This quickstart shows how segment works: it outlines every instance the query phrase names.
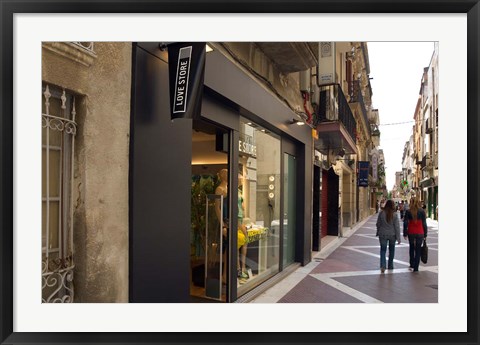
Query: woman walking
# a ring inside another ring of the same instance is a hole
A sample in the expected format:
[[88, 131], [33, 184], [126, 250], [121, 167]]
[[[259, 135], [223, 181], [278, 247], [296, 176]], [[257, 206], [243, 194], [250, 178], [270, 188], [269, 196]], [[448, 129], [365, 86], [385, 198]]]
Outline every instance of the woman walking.
[[395, 240], [399, 244], [401, 243], [399, 222], [394, 202], [392, 200], [388, 200], [379, 215], [376, 223], [377, 231], [377, 236], [379, 237], [380, 247], [380, 268], [382, 273], [384, 273], [386, 266], [386, 256], [387, 244], [389, 249], [388, 265], [388, 269], [393, 269], [393, 263], [395, 251]]
[[420, 203], [418, 199], [412, 198], [410, 202], [409, 210], [406, 211], [404, 218], [404, 222], [403, 235], [406, 240], [408, 235], [409, 243], [410, 269], [414, 272], [418, 272], [421, 254], [423, 239], [427, 237], [427, 227], [425, 211], [420, 207]]

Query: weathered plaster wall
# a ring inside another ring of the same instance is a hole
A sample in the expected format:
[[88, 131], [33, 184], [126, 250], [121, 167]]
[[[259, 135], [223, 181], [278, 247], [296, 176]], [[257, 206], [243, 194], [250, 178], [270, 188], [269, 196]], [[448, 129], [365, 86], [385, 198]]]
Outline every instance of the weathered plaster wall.
[[[265, 55], [262, 50], [257, 47], [254, 43], [238, 42], [229, 42], [221, 44], [215, 44], [216, 49], [222, 50], [227, 57], [231, 59], [236, 64], [243, 68], [239, 61], [244, 63], [249, 66], [250, 70], [245, 70], [245, 72], [258, 80], [260, 80], [265, 89], [271, 92], [281, 99], [285, 101], [292, 110], [300, 112], [304, 112], [303, 99], [299, 87], [299, 72], [285, 74], [279, 71], [272, 60]], [[230, 51], [228, 52], [224, 49], [226, 48]], [[234, 54], [233, 58], [230, 54]]]
[[75, 302], [128, 302], [128, 183], [131, 73], [131, 43], [96, 43], [95, 48], [96, 58], [87, 66], [44, 47], [42, 51], [42, 78], [44, 82], [64, 88], [80, 95], [76, 98], [78, 130], [75, 141], [74, 196], [74, 222]]

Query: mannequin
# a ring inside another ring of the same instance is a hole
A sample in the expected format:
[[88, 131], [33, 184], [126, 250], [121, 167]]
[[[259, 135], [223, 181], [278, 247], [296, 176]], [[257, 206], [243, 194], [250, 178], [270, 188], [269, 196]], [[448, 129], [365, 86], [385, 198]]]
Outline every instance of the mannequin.
[[215, 210], [218, 221], [223, 220], [222, 233], [222, 253], [223, 257], [222, 262], [223, 262], [222, 275], [222, 280], [225, 284], [226, 280], [226, 251], [228, 244], [227, 238], [228, 220], [228, 208], [227, 210], [228, 200], [227, 196], [228, 192], [228, 169], [222, 169], [217, 173], [220, 183], [215, 190], [215, 194], [223, 197], [223, 213], [221, 207], [221, 203], [218, 198], [215, 202]]
[[243, 188], [243, 176], [239, 174], [238, 189], [238, 243], [239, 255], [237, 259], [237, 276], [240, 280], [241, 284], [245, 279], [248, 279], [248, 275], [246, 269], [246, 258], [248, 242], [248, 235], [246, 227], [243, 223], [244, 213], [245, 215], [245, 209], [243, 201], [243, 193], [241, 187]]
[[[221, 213], [220, 201], [216, 199], [215, 206], [215, 210], [218, 220], [224, 220], [224, 227], [226, 226], [225, 221], [228, 217], [228, 211], [226, 205], [228, 205], [227, 201], [228, 187], [228, 169], [221, 169], [217, 174], [220, 180], [220, 183], [215, 190], [215, 194], [218, 195], [223, 196], [223, 216]], [[223, 234], [226, 235], [226, 233]]]
[[[248, 238], [247, 230], [243, 222], [244, 213], [243, 196], [240, 188], [238, 191], [238, 208], [239, 206], [238, 215], [238, 244], [239, 254], [237, 257], [237, 277], [241, 283], [248, 279], [248, 275], [246, 271], [247, 238]], [[228, 227], [228, 208], [227, 210], [228, 202], [228, 169], [222, 169], [217, 173], [221, 183], [216, 187], [215, 194], [218, 195], [223, 196], [223, 215], [222, 213], [220, 200], [216, 200], [215, 205], [215, 210], [218, 220], [222, 219], [223, 221], [222, 233], [223, 237], [222, 251], [224, 256], [222, 261], [226, 263], [226, 249], [228, 245], [227, 237]], [[222, 280], [226, 282], [226, 265], [224, 263], [222, 271]], [[242, 176], [239, 174], [239, 187], [243, 181], [241, 181]]]

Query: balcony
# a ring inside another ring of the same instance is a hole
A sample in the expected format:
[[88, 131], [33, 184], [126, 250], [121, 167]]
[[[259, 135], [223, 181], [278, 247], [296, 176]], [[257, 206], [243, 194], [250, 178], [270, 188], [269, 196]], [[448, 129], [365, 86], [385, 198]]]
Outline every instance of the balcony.
[[421, 168], [422, 170], [431, 168], [432, 167], [432, 163], [431, 158], [429, 153], [426, 153], [423, 157], [421, 163]]
[[328, 154], [328, 151], [332, 149], [344, 149], [346, 154], [356, 154], [356, 122], [349, 105], [345, 97], [341, 88], [338, 84], [321, 87], [318, 104], [316, 123], [319, 138], [315, 143], [315, 148], [324, 154]]
[[273, 61], [278, 69], [283, 73], [289, 73], [307, 70], [309, 68], [316, 66], [318, 62], [318, 43], [296, 42], [256, 42], [256, 45], [262, 50], [265, 55]]
[[369, 138], [372, 134], [371, 133], [370, 122], [369, 122], [367, 110], [364, 101], [363, 96], [361, 92], [360, 82], [361, 81], [357, 80], [353, 82], [353, 91], [352, 95], [350, 99], [350, 104], [351, 104], [353, 108], [358, 107], [359, 111], [362, 115], [364, 122], [364, 126], [366, 130], [367, 135]]

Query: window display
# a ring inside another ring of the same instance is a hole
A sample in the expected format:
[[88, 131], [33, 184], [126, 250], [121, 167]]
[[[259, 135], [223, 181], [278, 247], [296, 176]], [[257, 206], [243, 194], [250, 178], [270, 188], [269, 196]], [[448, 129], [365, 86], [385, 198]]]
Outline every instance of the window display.
[[272, 221], [280, 218], [280, 190], [281, 150], [279, 137], [244, 119], [241, 119], [239, 140], [238, 211], [238, 269], [237, 275], [238, 297], [247, 292], [279, 271], [279, 233], [271, 230]]

